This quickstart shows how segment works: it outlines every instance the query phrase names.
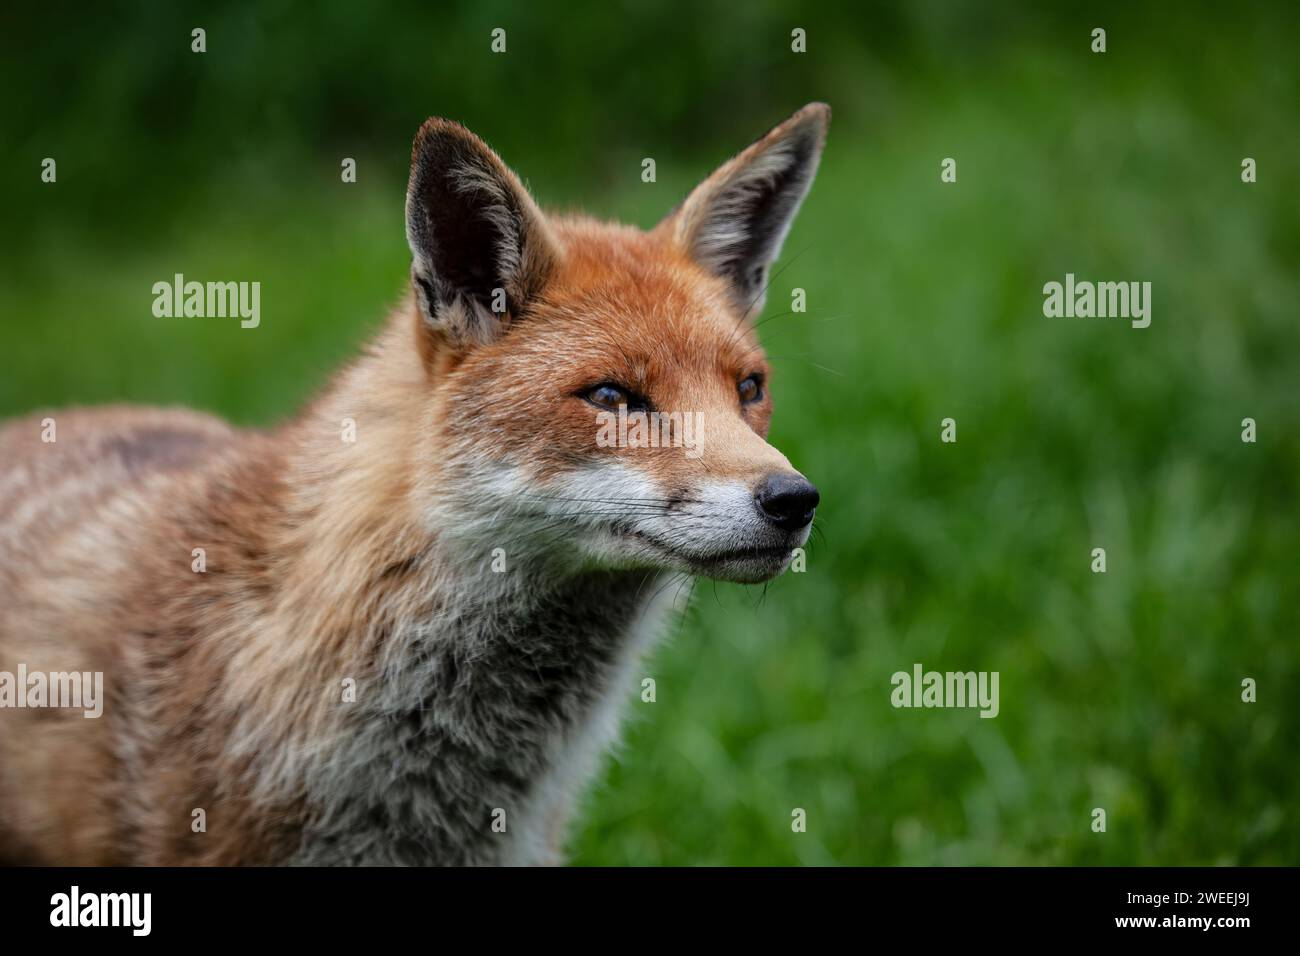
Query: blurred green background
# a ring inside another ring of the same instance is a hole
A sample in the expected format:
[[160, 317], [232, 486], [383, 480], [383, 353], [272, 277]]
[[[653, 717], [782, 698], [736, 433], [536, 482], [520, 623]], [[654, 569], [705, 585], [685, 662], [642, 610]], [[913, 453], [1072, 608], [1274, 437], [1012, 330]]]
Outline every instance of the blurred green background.
[[[1296, 5], [894, 3], [834, 6], [769, 1], [665, 6], [643, 3], [262, 4], [187, 12], [182, 4], [6, 9], [2, 34], [4, 230], [0, 230], [0, 415], [42, 406], [123, 401], [194, 405], [254, 426], [288, 417], [379, 324], [407, 278], [401, 207], [412, 133], [430, 113], [457, 118], [488, 139], [548, 207], [576, 208], [649, 227], [721, 160], [809, 99], [826, 99], [836, 111], [821, 173], [788, 242], [767, 313], [786, 312], [793, 287], [807, 289], [809, 312], [770, 320], [760, 330], [778, 371], [773, 439], [824, 493], [807, 569], [761, 589], [699, 582], [690, 614], [645, 667], [658, 683], [656, 704], [629, 687], [627, 740], [590, 796], [571, 845], [576, 864], [1294, 864], [1300, 861], [1299, 504], [1299, 97]], [[262, 281], [262, 326], [253, 333], [226, 319], [155, 320], [150, 286], [178, 271], [192, 278]], [[1142, 331], [1121, 320], [1045, 319], [1041, 287], [1069, 271], [1082, 279], [1152, 281], [1153, 324]], [[1002, 712], [892, 709], [890, 675], [917, 662], [933, 670], [999, 670]], [[1091, 548], [1107, 548], [1108, 573], [1089, 573]], [[507, 29], [507, 54], [488, 51], [492, 28]], [[207, 53], [190, 53], [190, 29], [207, 29]], [[1258, 703], [1240, 701], [1242, 677], [1258, 680]], [[358, 160], [358, 183], [340, 182], [342, 158]], [[957, 443], [939, 442], [942, 418], [957, 419]], [[958, 182], [940, 183], [942, 158], [957, 159]], [[1107, 809], [1108, 833], [1091, 832], [1091, 808]], [[1259, 182], [1241, 183], [1240, 161], [1256, 158]], [[657, 159], [658, 183], [640, 182], [644, 156]], [[1108, 52], [1089, 52], [1095, 26], [1108, 30]], [[790, 52], [792, 28], [807, 30], [808, 53]], [[1242, 418], [1257, 419], [1258, 443], [1240, 441]], [[57, 158], [57, 184], [38, 178], [45, 156]], [[790, 831], [794, 807], [807, 810], [807, 833]]]

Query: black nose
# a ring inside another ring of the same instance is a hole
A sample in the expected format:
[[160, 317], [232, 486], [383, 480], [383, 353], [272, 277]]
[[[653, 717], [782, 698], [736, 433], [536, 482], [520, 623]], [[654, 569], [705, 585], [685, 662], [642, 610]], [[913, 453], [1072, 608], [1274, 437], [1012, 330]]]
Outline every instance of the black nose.
[[765, 478], [756, 491], [755, 500], [766, 517], [781, 529], [788, 531], [797, 531], [812, 522], [814, 511], [820, 500], [818, 489], [802, 476], [796, 474], [776, 473]]

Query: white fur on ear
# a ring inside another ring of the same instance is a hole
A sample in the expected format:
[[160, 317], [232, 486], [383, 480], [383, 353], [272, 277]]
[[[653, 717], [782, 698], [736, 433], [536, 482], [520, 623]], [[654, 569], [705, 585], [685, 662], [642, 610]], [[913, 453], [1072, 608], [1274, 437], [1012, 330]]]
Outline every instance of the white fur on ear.
[[831, 109], [821, 102], [805, 106], [714, 172], [661, 224], [707, 270], [730, 281], [737, 307], [747, 315], [757, 314], [762, 308], [769, 267], [777, 258], [799, 208], [810, 188], [823, 150]]

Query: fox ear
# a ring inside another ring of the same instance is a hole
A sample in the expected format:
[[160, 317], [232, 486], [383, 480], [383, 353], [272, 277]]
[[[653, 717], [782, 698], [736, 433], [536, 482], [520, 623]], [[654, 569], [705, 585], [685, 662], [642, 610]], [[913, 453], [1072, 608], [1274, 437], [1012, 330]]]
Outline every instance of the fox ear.
[[786, 235], [816, 173], [830, 119], [830, 107], [823, 103], [809, 103], [720, 167], [702, 183], [660, 225], [707, 270], [728, 280], [738, 309], [748, 317], [762, 311], [769, 269], [779, 254]]
[[555, 260], [555, 248], [540, 210], [517, 177], [485, 143], [459, 123], [432, 117], [422, 125], [414, 141], [406, 205], [406, 236], [413, 255], [412, 280], [424, 319], [462, 346], [486, 342], [498, 335], [512, 318], [516, 318], [543, 286]]

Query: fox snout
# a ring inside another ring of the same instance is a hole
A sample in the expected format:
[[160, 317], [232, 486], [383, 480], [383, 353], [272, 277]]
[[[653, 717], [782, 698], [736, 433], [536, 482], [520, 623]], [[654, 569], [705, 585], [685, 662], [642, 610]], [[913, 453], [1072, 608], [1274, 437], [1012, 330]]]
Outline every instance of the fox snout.
[[776, 473], [767, 476], [758, 486], [754, 498], [759, 510], [765, 518], [779, 529], [789, 532], [798, 531], [811, 524], [820, 496], [817, 488], [801, 474]]

